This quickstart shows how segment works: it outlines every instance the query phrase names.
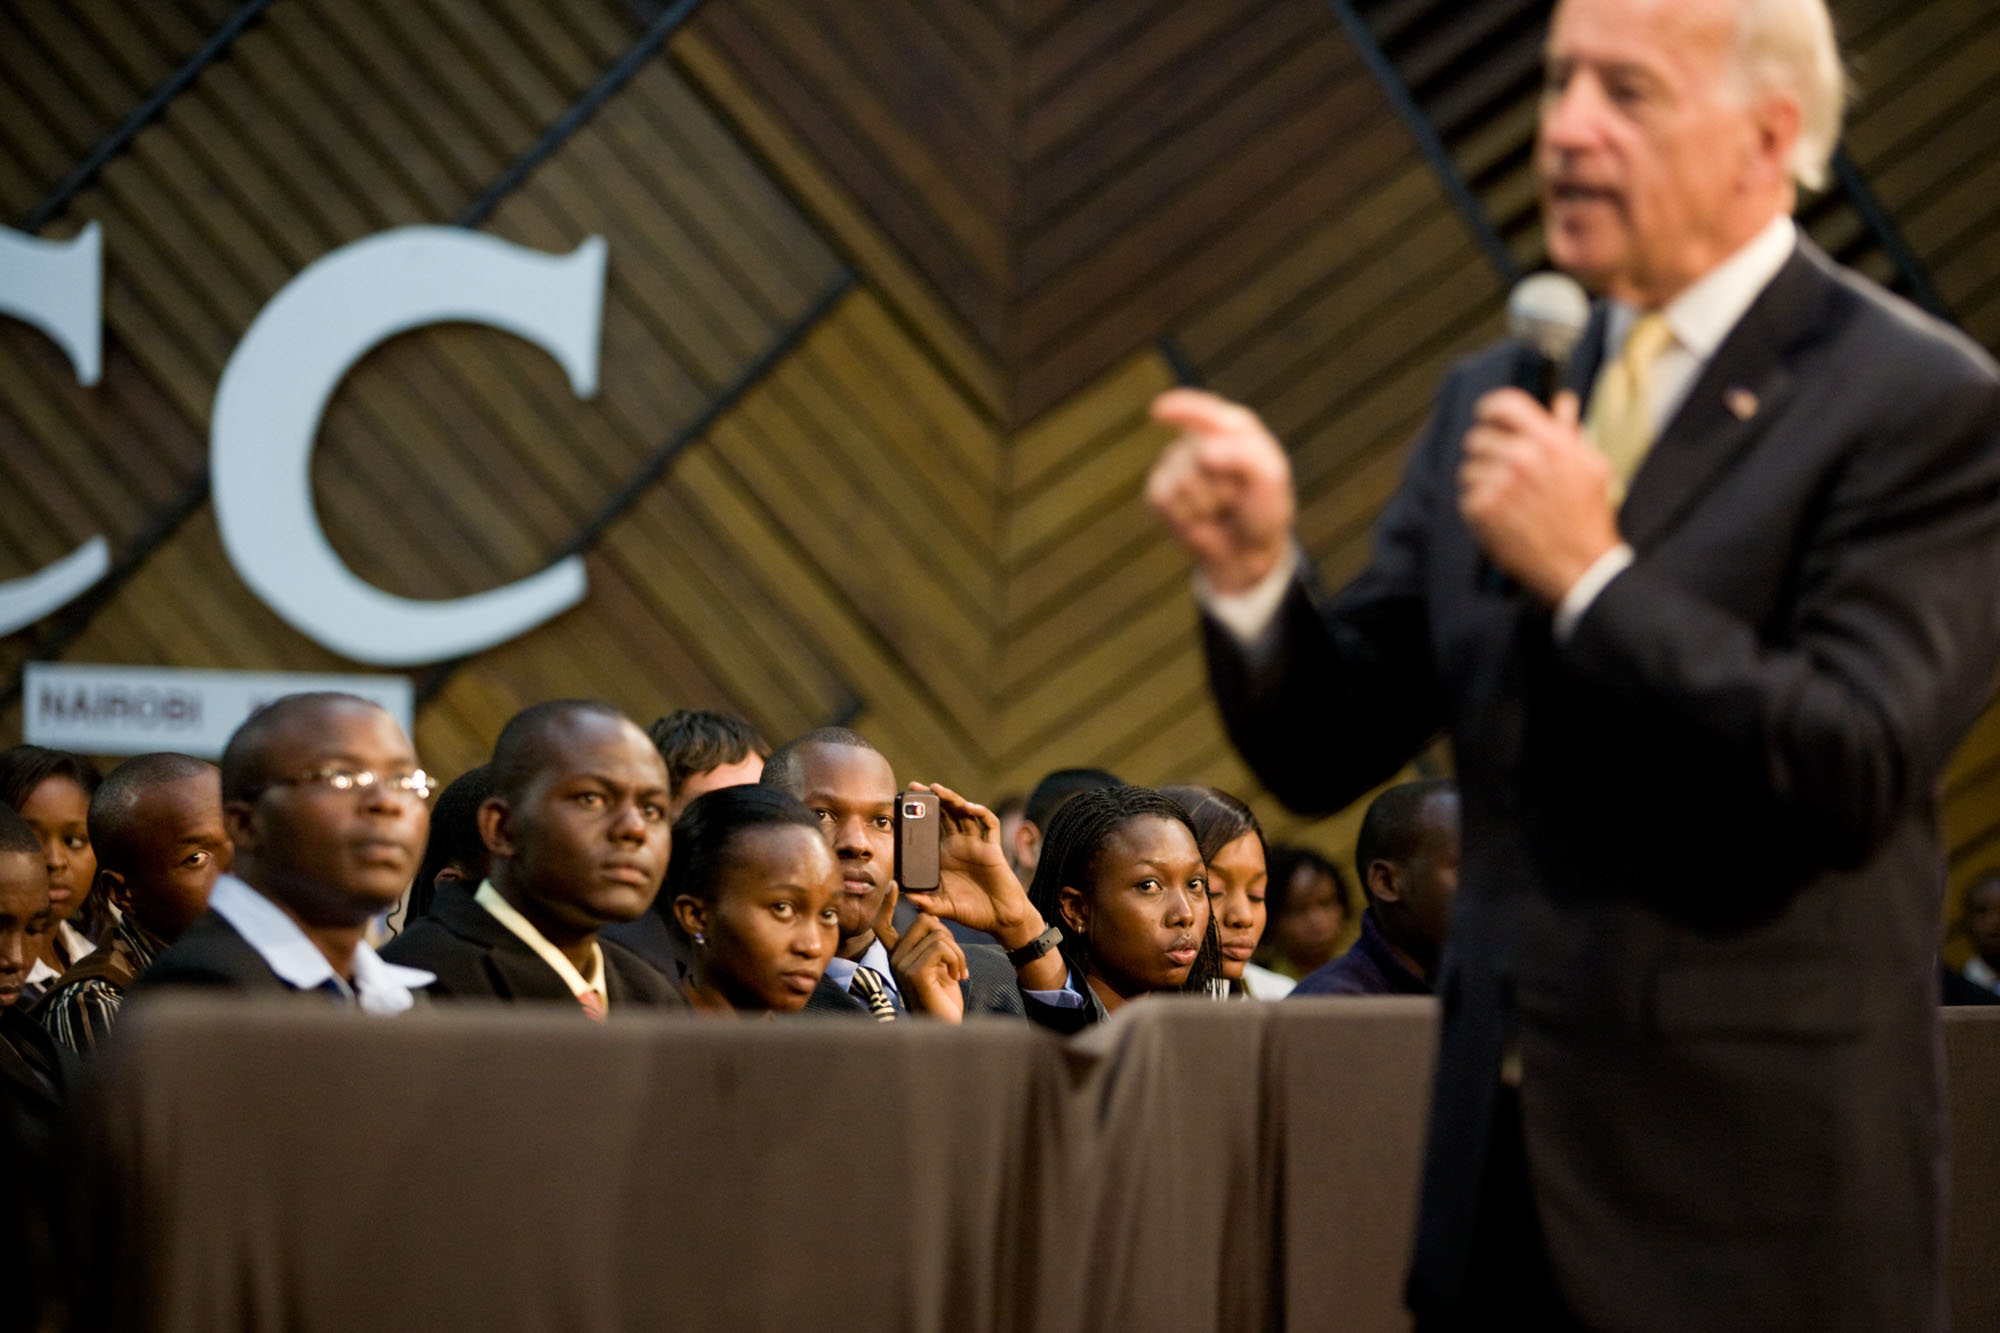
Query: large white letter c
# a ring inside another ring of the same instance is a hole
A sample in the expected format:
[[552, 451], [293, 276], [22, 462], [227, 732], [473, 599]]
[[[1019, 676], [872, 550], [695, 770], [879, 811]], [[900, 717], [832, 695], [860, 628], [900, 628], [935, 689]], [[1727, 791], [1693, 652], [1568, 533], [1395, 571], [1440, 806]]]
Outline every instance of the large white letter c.
[[211, 476], [217, 520], [226, 552], [243, 580], [289, 624], [328, 648], [360, 663], [406, 666], [464, 656], [521, 634], [580, 601], [588, 588], [583, 561], [573, 555], [517, 583], [456, 599], [428, 602], [391, 595], [361, 580], [339, 559], [318, 521], [312, 494], [311, 455], [324, 409], [343, 377], [372, 347], [410, 328], [454, 320], [506, 330], [545, 349], [560, 362], [581, 399], [595, 394], [606, 250], [602, 237], [591, 237], [567, 256], [543, 255], [476, 232], [444, 227], [407, 227], [374, 235], [330, 253], [301, 272], [261, 311], [236, 349], [219, 382], [212, 421]]

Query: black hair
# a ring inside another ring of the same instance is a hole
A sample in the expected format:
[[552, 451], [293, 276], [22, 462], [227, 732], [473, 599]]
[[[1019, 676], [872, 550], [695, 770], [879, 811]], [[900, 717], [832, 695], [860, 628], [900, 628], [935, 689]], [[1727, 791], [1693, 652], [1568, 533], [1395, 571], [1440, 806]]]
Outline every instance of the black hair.
[[269, 735], [295, 717], [312, 714], [336, 706], [356, 705], [384, 712], [378, 703], [350, 693], [329, 691], [297, 693], [280, 697], [255, 710], [230, 736], [220, 760], [222, 796], [225, 803], [254, 801], [273, 780], [297, 775], [270, 773]]
[[761, 779], [761, 785], [788, 792], [796, 797], [803, 797], [805, 774], [797, 752], [810, 744], [841, 746], [879, 753], [876, 746], [860, 733], [846, 727], [830, 726], [813, 729], [782, 744], [767, 757]]
[[1432, 826], [1427, 818], [1427, 808], [1433, 799], [1456, 794], [1456, 783], [1449, 779], [1432, 779], [1396, 785], [1385, 790], [1373, 801], [1364, 816], [1357, 841], [1355, 865], [1366, 896], [1370, 865], [1379, 860], [1402, 863], [1417, 857]]
[[1103, 769], [1091, 768], [1066, 768], [1049, 773], [1038, 782], [1028, 797], [1023, 812], [1024, 821], [1035, 825], [1046, 836], [1048, 826], [1057, 810], [1071, 798], [1083, 792], [1125, 785], [1117, 776]]
[[[1042, 851], [1028, 893], [1046, 923], [1061, 923], [1060, 892], [1065, 885], [1084, 890], [1094, 883], [1101, 848], [1117, 829], [1135, 818], [1156, 817], [1180, 823], [1198, 844], [1200, 839], [1182, 806], [1153, 788], [1120, 785], [1083, 790], [1059, 806], [1044, 833]], [[1208, 994], [1211, 982], [1220, 975], [1219, 941], [1212, 911], [1197, 957], [1181, 990]], [[1079, 977], [1090, 972], [1088, 941], [1065, 932], [1059, 949]]]
[[0, 753], [0, 800], [17, 813], [41, 783], [53, 777], [65, 778], [80, 787], [87, 797], [94, 796], [103, 780], [103, 774], [91, 760], [72, 753], [30, 744], [18, 744]]
[[671, 795], [678, 796], [687, 779], [726, 764], [742, 763], [752, 753], [768, 758], [771, 748], [751, 722], [733, 713], [682, 708], [652, 722], [646, 733], [666, 764]]
[[593, 715], [629, 723], [629, 718], [613, 704], [599, 700], [570, 698], [544, 701], [521, 710], [505, 724], [498, 735], [489, 765], [492, 794], [513, 804], [520, 802], [537, 775], [548, 765], [549, 736], [572, 716]]
[[1255, 835], [1260, 848], [1268, 854], [1263, 831], [1253, 811], [1237, 797], [1218, 788], [1202, 785], [1187, 784], [1164, 787], [1159, 791], [1182, 807], [1195, 834], [1203, 861], [1211, 861], [1221, 850], [1245, 835]]
[[0, 804], [0, 853], [15, 853], [32, 855], [40, 867], [43, 854], [42, 842], [28, 822], [10, 806]]
[[[660, 897], [669, 906], [679, 895], [689, 895], [705, 903], [714, 903], [715, 888], [731, 860], [731, 853], [743, 834], [757, 828], [796, 825], [821, 838], [818, 819], [796, 796], [761, 784], [714, 789], [697, 797], [683, 811], [673, 826], [669, 864]], [[677, 917], [669, 910], [663, 914], [679, 930]]]
[[133, 756], [114, 768], [90, 799], [87, 817], [89, 838], [99, 867], [122, 872], [130, 871], [132, 817], [145, 793], [158, 787], [215, 772], [213, 763], [177, 752], [158, 752]]
[[435, 901], [437, 876], [450, 865], [474, 866], [483, 880], [490, 859], [479, 829], [478, 810], [494, 789], [491, 765], [481, 765], [466, 771], [443, 788], [432, 808], [427, 843], [422, 861], [410, 891], [404, 920], [409, 921], [428, 914]]
[[[88, 800], [94, 798], [104, 779], [101, 770], [89, 759], [73, 753], [30, 744], [18, 744], [0, 753], [0, 800], [16, 815], [42, 783], [52, 778], [63, 778], [79, 786]], [[109, 927], [113, 919], [106, 896], [93, 883], [82, 886], [83, 897], [70, 920], [87, 937], [96, 941]], [[35, 844], [38, 856], [42, 850], [39, 840]]]
[[1273, 922], [1289, 911], [1289, 902], [1296, 873], [1301, 866], [1307, 866], [1327, 876], [1335, 886], [1336, 897], [1344, 917], [1352, 918], [1357, 910], [1352, 889], [1339, 867], [1327, 857], [1310, 848], [1292, 844], [1269, 844], [1266, 850], [1268, 878], [1266, 896], [1267, 913]]

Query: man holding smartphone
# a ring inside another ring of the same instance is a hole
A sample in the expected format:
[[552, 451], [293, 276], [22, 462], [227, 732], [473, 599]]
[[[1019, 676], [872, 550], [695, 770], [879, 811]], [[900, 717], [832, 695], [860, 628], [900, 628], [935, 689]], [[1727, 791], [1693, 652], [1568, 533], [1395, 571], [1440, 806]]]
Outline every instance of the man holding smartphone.
[[[861, 734], [844, 728], [821, 728], [781, 745], [767, 760], [762, 782], [796, 794], [817, 816], [841, 869], [840, 945], [810, 1008], [852, 1010], [859, 1005], [886, 1022], [912, 1011], [954, 1019], [970, 1012], [1024, 1017], [1022, 987], [1062, 992], [1068, 983], [1051, 945], [1017, 967], [1022, 952], [954, 941], [939, 915], [949, 915], [978, 930], [1011, 918], [1012, 934], [1034, 927], [1020, 943], [1032, 952], [1047, 932], [1010, 873], [1006, 877], [1020, 900], [1008, 911], [1004, 885], [996, 887], [1004, 906], [997, 908], [986, 890], [966, 886], [930, 893], [909, 891], [913, 901], [898, 903], [894, 873], [899, 788], [888, 760]], [[952, 823], [951, 804], [935, 793], [927, 793], [943, 823]], [[1003, 871], [996, 833], [993, 846]]]

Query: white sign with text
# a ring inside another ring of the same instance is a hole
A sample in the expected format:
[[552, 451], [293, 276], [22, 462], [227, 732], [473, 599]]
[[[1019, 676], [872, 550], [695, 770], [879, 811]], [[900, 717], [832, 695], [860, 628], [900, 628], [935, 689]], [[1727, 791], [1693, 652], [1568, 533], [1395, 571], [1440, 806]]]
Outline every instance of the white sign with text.
[[257, 708], [283, 695], [320, 690], [351, 693], [380, 704], [410, 732], [415, 698], [409, 677], [394, 675], [341, 675], [90, 665], [30, 662], [24, 666], [23, 733], [26, 742], [87, 754], [114, 755], [174, 751], [211, 759], [218, 758], [231, 733]]

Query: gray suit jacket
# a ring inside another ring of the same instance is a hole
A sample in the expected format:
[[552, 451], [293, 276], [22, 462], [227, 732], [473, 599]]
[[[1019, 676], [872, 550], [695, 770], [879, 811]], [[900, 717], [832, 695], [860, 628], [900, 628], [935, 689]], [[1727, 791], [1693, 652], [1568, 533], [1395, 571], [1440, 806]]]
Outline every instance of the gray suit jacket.
[[[1509, 378], [1516, 350], [1503, 345], [1454, 369], [1381, 524], [1369, 568], [1327, 606], [1299, 586], [1281, 612], [1274, 652], [1247, 659], [1216, 625], [1207, 629], [1212, 678], [1232, 735], [1259, 775], [1294, 809], [1336, 809], [1393, 772], [1441, 727], [1452, 737], [1462, 789], [1465, 861], [1440, 991], [1443, 1019], [1412, 1292], [1449, 1305], [1462, 1283], [1503, 1050], [1519, 1036], [1526, 1149], [1554, 1268], [1586, 1324], [1627, 1329], [1914, 1329], [1941, 1325], [1941, 1107], [1935, 959], [1943, 872], [1933, 790], [1949, 752], [1989, 696], [2000, 651], [2000, 373], [1971, 343], [1802, 245], [1717, 352], [1633, 481], [1619, 523], [1638, 556], [1559, 645], [1546, 609], [1488, 575], [1456, 507], [1456, 471], [1473, 401]], [[1593, 333], [1570, 382], [1590, 384], [1602, 344]]]

